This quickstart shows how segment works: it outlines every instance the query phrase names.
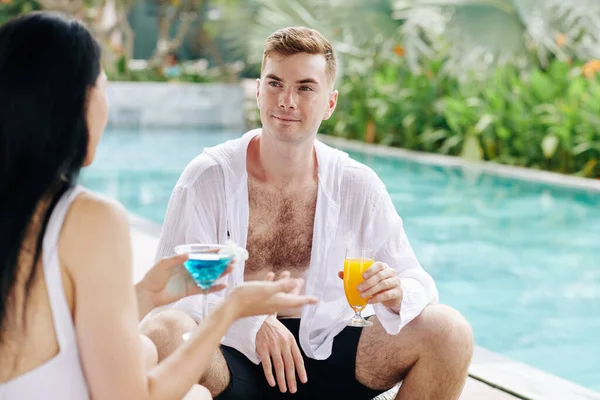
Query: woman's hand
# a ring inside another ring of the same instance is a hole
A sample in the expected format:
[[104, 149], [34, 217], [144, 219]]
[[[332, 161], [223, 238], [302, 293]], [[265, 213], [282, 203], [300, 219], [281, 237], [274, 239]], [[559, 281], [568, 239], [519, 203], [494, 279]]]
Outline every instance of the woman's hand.
[[309, 304], [314, 304], [318, 302], [318, 299], [312, 296], [300, 295], [304, 280], [289, 277], [289, 272], [283, 272], [277, 281], [273, 281], [275, 275], [272, 273], [267, 274], [265, 281], [249, 281], [239, 285], [227, 296], [226, 300], [232, 304], [235, 310], [237, 317], [244, 317], [248, 316], [274, 314], [283, 309], [300, 307]]
[[[205, 293], [214, 293], [222, 290], [228, 285], [224, 284], [215, 284], [209, 290], [205, 291], [198, 287], [183, 265], [188, 258], [188, 254], [183, 254], [164, 258], [151, 268], [140, 282], [136, 286], [136, 290], [140, 319], [153, 309], [157, 307], [172, 303], [185, 297]], [[232, 261], [221, 276], [224, 276], [230, 273], [234, 262]]]

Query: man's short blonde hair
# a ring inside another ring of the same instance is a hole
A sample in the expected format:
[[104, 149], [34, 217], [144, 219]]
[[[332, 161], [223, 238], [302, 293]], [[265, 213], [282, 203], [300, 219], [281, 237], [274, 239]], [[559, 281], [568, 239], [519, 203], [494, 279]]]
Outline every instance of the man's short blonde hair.
[[264, 48], [261, 70], [264, 70], [267, 58], [274, 56], [291, 56], [300, 53], [316, 54], [324, 55], [326, 62], [326, 76], [332, 86], [335, 82], [337, 69], [337, 63], [334, 51], [329, 41], [316, 30], [304, 27], [287, 27], [279, 30], [270, 35], [266, 40]]

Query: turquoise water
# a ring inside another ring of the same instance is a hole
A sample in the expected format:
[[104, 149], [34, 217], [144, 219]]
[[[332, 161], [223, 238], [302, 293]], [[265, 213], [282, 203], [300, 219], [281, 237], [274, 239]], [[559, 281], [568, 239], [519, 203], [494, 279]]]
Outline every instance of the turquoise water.
[[220, 257], [219, 255], [202, 253], [191, 253], [188, 260], [184, 264], [185, 268], [190, 274], [198, 286], [205, 290], [210, 288], [223, 272], [234, 257]]
[[[471, 322], [479, 345], [593, 389], [600, 390], [600, 193], [577, 190], [464, 171], [458, 168], [432, 166], [409, 161], [350, 153], [354, 158], [371, 166], [386, 184], [397, 210], [403, 217], [407, 234], [420, 261], [436, 280], [442, 301], [460, 310]], [[103, 138], [94, 164], [82, 174], [82, 183], [90, 188], [117, 198], [131, 211], [158, 222], [162, 221], [171, 191], [185, 165], [205, 147], [239, 136], [239, 132], [111, 131]]]

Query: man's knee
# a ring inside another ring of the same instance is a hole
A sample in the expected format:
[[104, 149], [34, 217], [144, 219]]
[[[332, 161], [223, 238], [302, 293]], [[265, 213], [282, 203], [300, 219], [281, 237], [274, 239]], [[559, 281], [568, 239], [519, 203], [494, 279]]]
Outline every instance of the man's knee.
[[473, 332], [471, 326], [465, 318], [456, 310], [446, 305], [439, 304], [428, 306], [415, 321], [420, 324], [426, 333], [424, 336], [426, 339], [425, 347], [439, 356], [445, 354], [453, 358], [457, 361], [470, 361], [474, 350], [474, 343]]
[[145, 335], [153, 341], [157, 348], [159, 360], [163, 359], [170, 354], [179, 346], [183, 343], [182, 335], [193, 330], [197, 325], [195, 321], [185, 312], [178, 310], [165, 310], [144, 320], [140, 326], [141, 333]]
[[155, 345], [152, 340], [148, 337], [140, 333], [140, 338], [142, 345], [144, 356], [144, 363], [147, 370], [148, 370], [157, 365], [158, 361], [158, 353]]

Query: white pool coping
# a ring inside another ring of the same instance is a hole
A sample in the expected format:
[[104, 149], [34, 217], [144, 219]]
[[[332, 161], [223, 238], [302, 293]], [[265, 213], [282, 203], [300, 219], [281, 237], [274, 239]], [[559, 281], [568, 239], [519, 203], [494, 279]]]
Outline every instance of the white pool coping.
[[135, 283], [141, 280], [146, 272], [155, 262], [155, 258], [161, 227], [157, 224], [136, 215], [129, 213], [129, 219], [131, 230], [131, 236], [133, 263], [133, 279]]
[[491, 386], [511, 394], [516, 397], [529, 400], [547, 399], [552, 400], [600, 400], [600, 393], [533, 367], [506, 357], [481, 347], [477, 347], [469, 371], [470, 376]]
[[484, 172], [504, 177], [508, 177], [525, 180], [596, 191], [600, 192], [600, 180], [591, 179], [532, 169], [521, 167], [499, 164], [487, 161], [477, 162], [471, 162], [458, 157], [429, 153], [420, 152], [380, 145], [368, 144], [363, 142], [325, 135], [319, 135], [318, 139], [324, 143], [344, 151], [359, 151], [371, 155], [391, 157], [419, 162], [425, 164], [452, 167], [459, 167], [476, 172]]

